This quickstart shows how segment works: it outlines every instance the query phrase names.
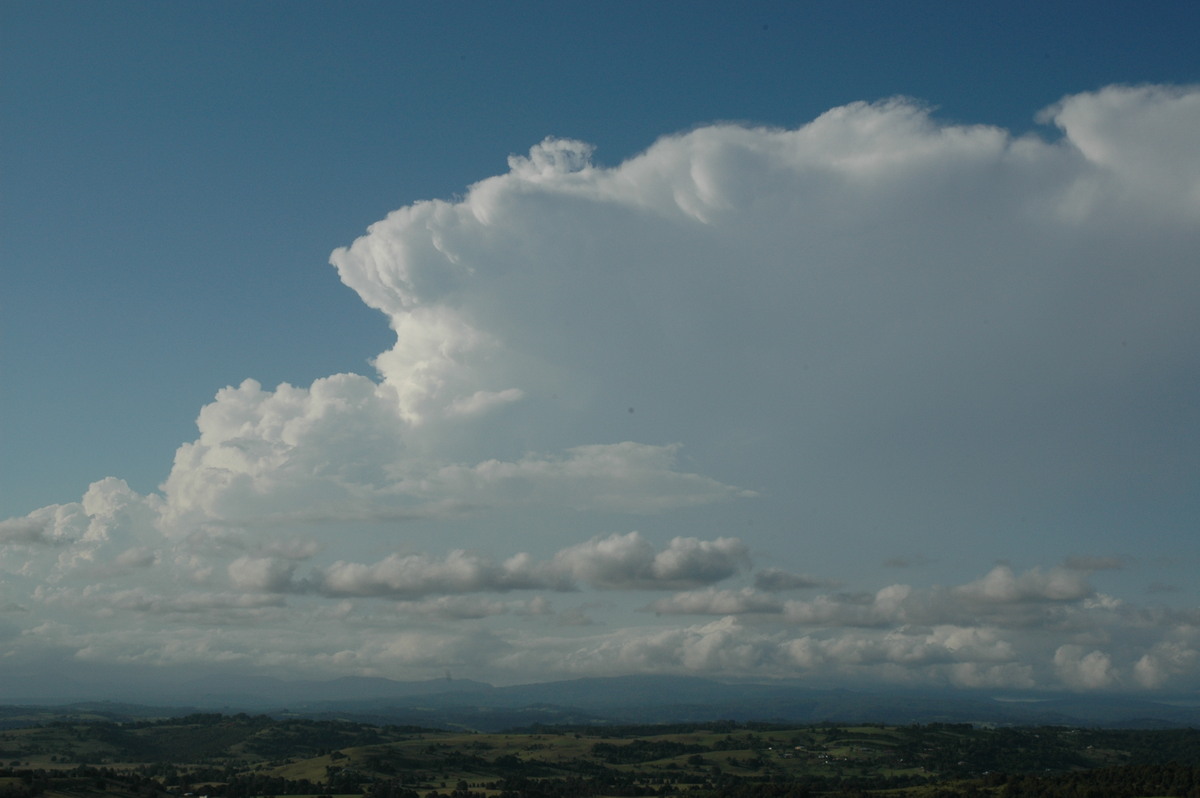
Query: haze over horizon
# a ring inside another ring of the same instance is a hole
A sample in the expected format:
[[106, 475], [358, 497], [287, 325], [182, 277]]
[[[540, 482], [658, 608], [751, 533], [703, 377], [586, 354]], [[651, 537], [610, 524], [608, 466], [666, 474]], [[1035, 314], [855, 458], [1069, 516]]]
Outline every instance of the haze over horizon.
[[1180, 49], [1200, 11], [1180, 6], [1116, 7], [1083, 20], [1085, 4], [965, 12], [951, 4], [662, 4], [647, 12], [619, 3], [547, 16], [547, 4], [344, 7], [340, 5], [10, 3], [3, 35], [4, 174], [3, 477], [0, 529], [0, 676], [54, 671], [113, 679], [225, 672], [318, 680], [353, 674], [412, 681], [453, 675], [498, 684], [635, 673], [808, 680], [811, 684], [1197, 694], [1200, 685], [1200, 113], [1199, 58]]

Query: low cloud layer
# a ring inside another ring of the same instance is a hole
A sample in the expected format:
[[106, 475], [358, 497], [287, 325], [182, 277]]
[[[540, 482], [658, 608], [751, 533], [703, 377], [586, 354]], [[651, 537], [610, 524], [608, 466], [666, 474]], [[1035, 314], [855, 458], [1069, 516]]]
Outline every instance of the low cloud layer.
[[7, 664], [32, 668], [53, 660], [171, 667], [217, 665], [292, 675], [374, 674], [413, 679], [454, 672], [499, 681], [638, 671], [977, 687], [1172, 690], [1197, 688], [1200, 628], [1195, 588], [1175, 590], [1172, 605], [1144, 602], [1153, 585], [1183, 584], [1200, 561], [1194, 518], [1200, 280], [1200, 90], [1117, 86], [1065, 98], [1041, 114], [1045, 135], [1015, 138], [997, 127], [942, 124], [920, 103], [899, 99], [837, 107], [795, 130], [716, 124], [664, 138], [630, 161], [606, 167], [586, 142], [548, 138], [453, 201], [422, 201], [397, 210], [331, 258], [343, 282], [390, 323], [397, 343], [372, 361], [377, 375], [339, 374], [270, 390], [252, 379], [217, 391], [156, 492], [142, 496], [113, 476], [93, 483], [83, 497], [0, 522], [0, 611]]

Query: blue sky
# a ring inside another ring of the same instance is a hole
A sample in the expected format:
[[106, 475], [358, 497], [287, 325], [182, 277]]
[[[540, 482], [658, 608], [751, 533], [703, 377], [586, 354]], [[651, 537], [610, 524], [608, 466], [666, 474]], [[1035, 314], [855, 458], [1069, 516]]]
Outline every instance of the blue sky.
[[[1198, 70], [1188, 39], [1195, 13], [1188, 3], [1162, 3], [1133, 13], [1126, 4], [806, 3], [802, 4], [626, 3], [561, 8], [549, 5], [356, 3], [352, 11], [329, 4], [8, 3], [4, 10], [5, 255], [19, 277], [6, 304], [6, 416], [5, 441], [23, 454], [5, 461], [5, 512], [14, 513], [83, 488], [100, 473], [120, 473], [144, 491], [155, 488], [170, 452], [191, 431], [195, 407], [220, 386], [253, 375], [268, 384], [360, 368], [389, 335], [325, 267], [326, 251], [351, 240], [371, 221], [410, 201], [453, 196], [546, 136], [578, 137], [597, 145], [597, 160], [614, 165], [665, 135], [717, 120], [795, 126], [848, 101], [908, 95], [935, 106], [941, 118], [1029, 130], [1034, 112], [1064, 95], [1113, 83], [1190, 82]], [[85, 386], [91, 411], [82, 413], [65, 404]], [[137, 426], [144, 445], [128, 446], [128, 427]], [[103, 406], [105, 424], [88, 416]]]
[[[3, 290], [0, 353], [0, 640], [9, 669], [102, 663], [178, 670], [226, 666], [293, 676], [359, 673], [418, 679], [455, 672], [496, 681], [642, 671], [1013, 688], [1196, 690], [1200, 658], [1196, 371], [1195, 117], [1199, 12], [1189, 3], [788, 3], [416, 4], [412, 3], [5, 3], [0, 24]], [[306, 636], [307, 623], [356, 630], [323, 659], [310, 656], [330, 635]]]

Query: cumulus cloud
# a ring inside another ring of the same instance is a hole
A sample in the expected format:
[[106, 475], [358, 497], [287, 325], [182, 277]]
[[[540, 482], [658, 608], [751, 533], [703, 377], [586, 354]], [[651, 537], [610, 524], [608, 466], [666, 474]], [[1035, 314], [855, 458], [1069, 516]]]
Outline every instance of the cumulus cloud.
[[914, 593], [909, 585], [889, 585], [872, 594], [847, 594], [825, 595], [806, 601], [790, 600], [783, 605], [786, 620], [798, 625], [857, 626], [879, 626], [908, 621], [910, 610], [910, 600]]
[[[1078, 541], [1111, 512], [1169, 513], [1191, 505], [1193, 394], [1200, 244], [1200, 92], [1193, 88], [1113, 87], [1065, 98], [1042, 114], [1059, 138], [1015, 137], [995, 127], [939, 123], [922, 104], [902, 99], [837, 107], [795, 130], [718, 124], [663, 138], [623, 164], [598, 166], [588, 143], [548, 138], [456, 199], [403, 206], [331, 258], [342, 281], [385, 317], [396, 338], [368, 375], [334, 374], [300, 386], [243, 382], [216, 392], [158, 490], [143, 496], [118, 479], [97, 480], [82, 498], [0, 522], [0, 606], [23, 606], [21, 647], [53, 646], [95, 661], [202, 662], [397, 673], [454, 661], [549, 675], [634, 669], [772, 675], [831, 674], [980, 686], [1165, 689], [1195, 682], [1193, 622], [1177, 611], [1157, 612], [1092, 587], [1124, 561], [1087, 555], [1019, 572], [1006, 564], [951, 586], [888, 584], [872, 570], [883, 551], [937, 551], [939, 565], [1022, 553], [1036, 563], [1049, 537]], [[614, 603], [559, 613], [560, 624], [595, 620], [557, 639], [504, 619], [550, 611], [540, 592], [597, 591]], [[789, 546], [821, 579], [787, 570], [781, 557], [751, 575], [750, 550], [770, 559]], [[631, 628], [605, 625], [648, 601], [621, 593], [667, 590]], [[173, 623], [170, 646], [136, 630], [129, 617]], [[264, 622], [259, 636], [218, 623], [222, 617]], [[802, 599], [772, 594], [835, 588], [838, 581], [853, 587]], [[715, 616], [693, 625], [670, 625], [682, 614]], [[824, 524], [783, 536], [801, 518]]]
[[827, 592], [808, 599], [781, 599], [753, 588], [689, 590], [654, 602], [647, 608], [662, 614], [738, 615], [752, 613], [780, 613], [781, 621], [793, 626], [888, 628], [907, 624], [981, 626], [999, 629], [1039, 629], [1063, 631], [1086, 627], [1100, 617], [1114, 618], [1130, 610], [1119, 598], [1095, 592], [1075, 580], [1061, 581], [1061, 574], [1036, 568], [1017, 574], [1007, 566], [997, 566], [984, 576], [962, 585], [920, 587], [904, 584], [891, 584], [872, 592]]
[[[500, 562], [481, 553], [456, 549], [440, 560], [423, 555], [391, 555], [371, 565], [340, 561], [318, 573], [310, 582], [319, 591], [332, 596], [379, 596], [400, 597], [522, 590], [574, 591], [579, 581], [600, 589], [669, 589], [713, 583], [730, 577], [749, 562], [745, 546], [735, 538], [720, 538], [710, 541], [679, 537], [672, 539], [664, 549], [657, 549], [637, 531], [625, 535], [615, 534], [564, 549], [547, 561], [538, 561], [527, 553], [520, 553]], [[285, 590], [286, 580], [278, 587]]]
[[233, 585], [240, 590], [256, 592], [278, 593], [287, 591], [290, 587], [295, 569], [295, 564], [276, 558], [243, 556], [232, 561], [228, 567], [228, 574]]
[[43, 515], [43, 517], [30, 516], [22, 518], [14, 518], [0, 522], [0, 545], [22, 544], [27, 545], [54, 545], [66, 543], [67, 539], [59, 533], [59, 528]]
[[595, 658], [596, 663], [610, 672], [701, 672], [719, 674], [744, 673], [758, 670], [773, 658], [775, 646], [768, 640], [756, 635], [747, 635], [734, 618], [725, 618], [708, 623], [674, 629], [636, 632], [611, 636], [575, 654], [580, 658]]
[[710, 541], [681, 537], [673, 538], [666, 548], [658, 551], [637, 531], [595, 539], [558, 552], [554, 560], [556, 566], [593, 586], [606, 589], [672, 589], [704, 585], [724, 580], [750, 564], [746, 546], [738, 538], [720, 538]]
[[986, 576], [956, 589], [957, 595], [967, 601], [983, 603], [1012, 603], [1046, 601], [1070, 601], [1082, 599], [1092, 594], [1093, 590], [1078, 569], [1052, 568], [1045, 572], [1035, 568], [1018, 576], [1008, 565], [997, 565]]
[[[0, 522], [0, 569], [46, 580], [59, 580], [81, 574], [110, 572], [114, 569], [135, 568], [149, 564], [157, 557], [155, 547], [162, 541], [153, 524], [162, 504], [159, 496], [139, 496], [123, 480], [108, 478], [91, 484], [80, 502], [41, 508], [26, 516]], [[11, 549], [22, 548], [25, 553], [17, 555]]]
[[1099, 650], [1088, 651], [1083, 646], [1068, 644], [1059, 647], [1054, 654], [1054, 663], [1058, 676], [1066, 686], [1075, 689], [1094, 689], [1110, 687], [1118, 681], [1118, 675], [1109, 655]]
[[569, 673], [610, 674], [637, 672], [735, 675], [751, 673], [775, 677], [803, 676], [823, 681], [953, 685], [968, 687], [1029, 688], [1038, 682], [1035, 667], [1020, 660], [1022, 655], [996, 630], [943, 626], [930, 629], [855, 630], [834, 634], [791, 635], [729, 615], [712, 621], [673, 628], [627, 628], [588, 638], [546, 638], [537, 646], [515, 647], [502, 661], [506, 667], [542, 670], [549, 661]]
[[[810, 669], [820, 666], [862, 666], [886, 664], [900, 664], [914, 666], [942, 666], [948, 663], [988, 666], [996, 663], [1009, 664], [1016, 658], [1013, 647], [993, 630], [985, 628], [966, 628], [946, 625], [927, 631], [902, 628], [875, 635], [860, 633], [830, 637], [806, 636], [789, 641], [784, 648], [796, 663]], [[950, 673], [961, 673], [956, 668]]]
[[[136, 637], [128, 623], [114, 627], [125, 646], [141, 650], [136, 661], [160, 664], [183, 661], [193, 650], [238, 663], [267, 657], [278, 667], [303, 661], [303, 636], [297, 626], [324, 628], [322, 652], [309, 666], [333, 674], [340, 667], [367, 674], [388, 667], [430, 667], [444, 652], [445, 662], [482, 677], [482, 660], [493, 675], [609, 675], [637, 670], [644, 672], [808, 678], [854, 684], [950, 685], [1004, 689], [1062, 686], [1082, 691], [1123, 686], [1122, 671], [1132, 674], [1131, 684], [1152, 690], [1186, 683], [1193, 676], [1200, 619], [1184, 613], [1148, 614], [1146, 610], [1085, 600], [1075, 602], [1045, 601], [1061, 613], [1033, 629], [990, 622], [960, 611], [953, 589], [892, 586], [864, 594], [835, 594], [804, 602], [783, 602], [749, 588], [688, 590], [652, 603], [662, 619], [681, 614], [716, 614], [717, 618], [683, 626], [599, 628], [580, 607], [556, 615], [545, 596], [503, 599], [485, 595], [447, 594], [389, 602], [383, 615], [346, 601], [297, 613], [288, 610], [283, 596], [257, 592], [208, 592], [156, 593], [144, 589], [48, 588], [34, 591], [35, 606], [69, 609], [92, 618], [87, 631], [48, 625], [38, 634], [102, 659], [115, 650], [111, 631], [95, 625], [117, 622], [123, 614], [160, 618], [183, 625], [192, 617], [206, 626], [221, 618], [225, 632], [185, 635], [197, 648], [156, 640], [152, 633]], [[544, 625], [496, 629], [493, 624], [502, 618], [551, 617], [562, 626], [602, 630], [589, 636], [553, 636]], [[435, 574], [457, 564], [470, 580], [487, 571], [478, 561], [450, 556], [431, 568]], [[256, 588], [271, 570], [251, 562]], [[432, 652], [404, 652], [402, 646], [428, 641]], [[594, 601], [586, 605], [590, 614], [607, 610]], [[1167, 630], [1168, 639], [1153, 640], [1155, 630]], [[1129, 644], [1138, 639], [1151, 641], [1149, 648]], [[1064, 634], [1079, 642], [1059, 643]]]
[[1140, 686], [1150, 689], [1160, 688], [1166, 685], [1174, 678], [1187, 673], [1195, 673], [1200, 666], [1200, 650], [1180, 640], [1165, 640], [1157, 643], [1133, 665], [1133, 677]]
[[391, 555], [376, 563], [369, 565], [339, 561], [323, 571], [317, 581], [317, 590], [332, 596], [385, 596], [412, 597], [443, 593], [453, 594], [542, 588], [566, 590], [571, 586], [559, 576], [538, 565], [527, 555], [517, 555], [503, 562], [498, 562], [483, 555], [456, 549], [443, 558], [437, 559], [422, 555]]
[[[678, 445], [657, 446], [630, 442], [572, 447], [559, 456], [528, 453], [515, 461], [491, 459], [472, 464], [440, 463], [423, 447], [415, 453], [409, 443], [413, 426], [397, 405], [397, 393], [387, 384], [379, 385], [364, 377], [346, 374], [320, 379], [307, 389], [284, 384], [269, 392], [252, 380], [224, 390], [200, 413], [200, 439], [180, 448], [164, 488], [167, 503], [160, 522], [163, 530], [179, 536], [211, 523], [413, 517], [439, 516], [447, 505], [459, 507], [550, 505], [639, 513], [726, 500], [753, 494], [702, 476], [676, 471]], [[457, 402], [453, 415], [480, 415], [492, 406], [518, 398], [513, 391], [486, 397], [477, 392]]]

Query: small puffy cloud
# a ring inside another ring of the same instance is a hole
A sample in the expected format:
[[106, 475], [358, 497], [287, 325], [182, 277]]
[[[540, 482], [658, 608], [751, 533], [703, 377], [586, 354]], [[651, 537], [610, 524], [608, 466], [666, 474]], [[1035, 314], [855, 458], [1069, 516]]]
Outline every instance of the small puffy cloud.
[[62, 555], [64, 564], [74, 559], [89, 559], [96, 550], [111, 542], [126, 543], [156, 536], [149, 535], [159, 503], [157, 497], [143, 497], [132, 491], [124, 481], [110, 477], [91, 484], [80, 502], [41, 508], [24, 517], [0, 521], [0, 546], [16, 544], [30, 546], [75, 546], [75, 552]]
[[1122, 600], [1113, 596], [1101, 593], [1097, 593], [1092, 596], [1086, 598], [1081, 601], [1080, 606], [1085, 609], [1094, 610], [1115, 610], [1121, 607], [1124, 603]]
[[934, 628], [926, 637], [926, 642], [952, 653], [955, 658], [979, 662], [1009, 662], [1017, 658], [1014, 646], [1002, 636], [1000, 630], [986, 627], [966, 627], [954, 625], [942, 625]]
[[748, 632], [735, 618], [729, 617], [708, 623], [667, 630], [630, 630], [609, 636], [575, 651], [570, 659], [581, 662], [592, 661], [602, 673], [663, 673], [678, 672], [732, 674], [755, 671], [770, 663], [776, 656], [776, 644], [754, 632]]
[[674, 589], [704, 585], [723, 580], [749, 564], [745, 546], [735, 538], [719, 538], [710, 541], [681, 537], [673, 538], [665, 548], [657, 549], [638, 532], [593, 539], [558, 552], [550, 561], [539, 561], [524, 552], [500, 562], [482, 553], [454, 550], [441, 560], [424, 555], [391, 555], [373, 564], [340, 561], [320, 571], [307, 584], [319, 592], [333, 596], [375, 596], [412, 599], [432, 595], [544, 589], [558, 591], [576, 591], [578, 581], [599, 589]]
[[639, 533], [635, 531], [624, 535], [616, 534], [603, 538], [597, 538], [561, 551], [554, 558], [555, 565], [576, 578], [593, 586], [605, 589], [675, 589], [701, 586], [721, 581], [749, 566], [748, 548], [737, 538], [719, 538], [709, 541], [686, 537], [674, 537], [666, 548], [658, 551]]
[[1165, 686], [1175, 677], [1196, 672], [1200, 667], [1200, 649], [1179, 641], [1165, 640], [1156, 644], [1134, 664], [1133, 675], [1136, 682], [1141, 686], [1148, 689], [1157, 689]]
[[784, 616], [789, 622], [799, 625], [842, 626], [854, 627], [863, 626], [877, 626], [907, 622], [913, 593], [912, 587], [905, 585], [889, 585], [872, 594], [848, 594], [824, 595], [808, 601], [789, 600], [784, 604]]
[[[34, 590], [32, 608], [53, 607], [76, 612], [111, 625], [127, 614], [162, 619], [185, 631], [179, 644], [168, 646], [151, 632], [135, 635], [128, 624], [118, 626], [121, 651], [139, 651], [137, 663], [181, 663], [202, 652], [233, 662], [251, 661], [269, 648], [276, 667], [295, 667], [304, 661], [317, 671], [375, 673], [391, 668], [430, 667], [438, 658], [429, 652], [402, 652], [401, 645], [425, 640], [448, 657], [436, 667], [466, 668], [474, 676], [484, 676], [483, 666], [517, 679], [570, 675], [611, 675], [630, 671], [780, 677], [801, 675], [852, 684], [949, 685], [1000, 689], [1063, 685], [1080, 690], [1105, 689], [1122, 684], [1117, 675], [1127, 668], [1136, 686], [1154, 690], [1188, 683], [1194, 671], [1196, 618], [1184, 613], [1151, 614], [1124, 606], [1091, 609], [1091, 598], [1070, 604], [1051, 602], [1062, 611], [1038, 629], [995, 625], [953, 610], [954, 590], [893, 585], [872, 593], [826, 595], [809, 602], [783, 602], [750, 589], [693, 589], [656, 602], [663, 618], [685, 613], [729, 613], [702, 624], [645, 628], [596, 625], [590, 616], [607, 608], [593, 603], [555, 615], [545, 597], [506, 599], [483, 595], [446, 594], [394, 601], [383, 613], [340, 600], [322, 610], [319, 594], [296, 593], [289, 600], [305, 603], [303, 609], [288, 607], [281, 595], [258, 592], [209, 592], [157, 593], [143, 589], [51, 588]], [[117, 644], [106, 627], [73, 630], [49, 624], [42, 636], [73, 646], [99, 662], [115, 654]], [[1099, 642], [1133, 634], [1151, 639], [1164, 628], [1172, 636], [1139, 651]], [[467, 582], [448, 580], [457, 590], [480, 586], [481, 565], [497, 566], [498, 560], [460, 561]], [[270, 583], [272, 567], [246, 556], [246, 588]], [[301, 629], [322, 628], [324, 652], [305, 660]], [[504, 617], [543, 616], [556, 622], [498, 629]], [[1073, 620], [1073, 643], [1054, 648], [1064, 618]], [[427, 559], [435, 574], [457, 558]], [[578, 625], [570, 636], [557, 636], [546, 629]], [[198, 627], [216, 625], [225, 630], [217, 636]], [[444, 580], [420, 589], [447, 589]], [[396, 617], [406, 622], [397, 635]]]
[[984, 577], [956, 588], [955, 594], [965, 600], [978, 603], [1017, 603], [1051, 601], [1074, 601], [1090, 596], [1094, 591], [1087, 582], [1085, 576], [1076, 569], [1054, 568], [1045, 571], [1035, 568], [1018, 576], [1008, 565], [997, 565]]
[[109, 478], [92, 483], [79, 503], [43, 507], [26, 516], [0, 522], [0, 569], [41, 580], [59, 581], [64, 579], [97, 577], [117, 569], [140, 568], [152, 563], [163, 540], [155, 525], [162, 503], [159, 496], [143, 496], [132, 491], [123, 480]]
[[1029, 687], [1035, 683], [1031, 667], [1018, 661], [1018, 653], [996, 630], [949, 625], [926, 631], [904, 627], [885, 632], [861, 630], [830, 636], [807, 635], [786, 641], [781, 646], [781, 651], [789, 663], [809, 674], [816, 675], [838, 672], [857, 675], [861, 678], [916, 684], [920, 683], [933, 684], [945, 683], [968, 687]]
[[1067, 644], [1058, 648], [1054, 653], [1053, 662], [1058, 677], [1064, 685], [1073, 689], [1090, 690], [1110, 687], [1117, 683], [1118, 675], [1109, 655], [1098, 650], [1087, 651], [1083, 645]]
[[386, 668], [421, 666], [441, 669], [479, 661], [481, 657], [501, 656], [509, 649], [509, 644], [494, 635], [478, 630], [466, 635], [437, 628], [433, 629], [408, 629], [375, 636], [358, 646], [354, 658], [375, 667]]
[[557, 180], [569, 175], [589, 176], [594, 169], [591, 163], [591, 158], [594, 148], [588, 143], [576, 140], [548, 137], [532, 148], [528, 157], [511, 154], [508, 159], [509, 168], [513, 176], [523, 181], [535, 183], [544, 180]]
[[323, 570], [314, 580], [317, 591], [332, 596], [379, 596], [411, 598], [437, 594], [458, 594], [484, 592], [504, 592], [521, 589], [545, 589], [570, 590], [572, 585], [555, 572], [533, 561], [529, 555], [519, 554], [501, 563], [480, 553], [456, 550], [440, 559], [419, 555], [391, 555], [371, 565], [340, 561]]

